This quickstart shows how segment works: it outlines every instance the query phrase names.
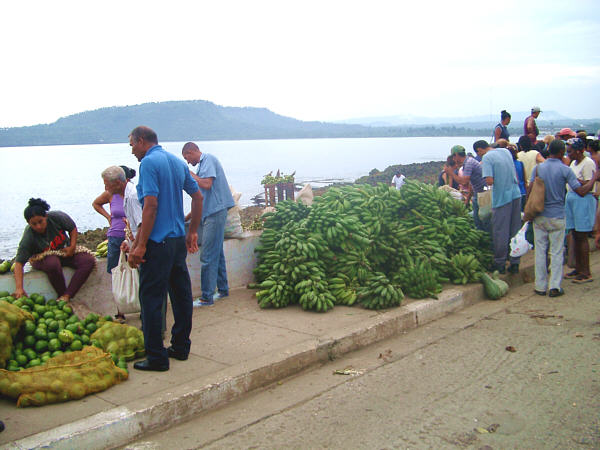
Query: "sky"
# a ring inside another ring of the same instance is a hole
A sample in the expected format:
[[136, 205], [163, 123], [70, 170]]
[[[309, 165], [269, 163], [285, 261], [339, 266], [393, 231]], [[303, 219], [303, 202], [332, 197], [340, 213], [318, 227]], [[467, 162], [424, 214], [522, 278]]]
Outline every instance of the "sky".
[[547, 1], [529, 0], [382, 1], [376, 0], [183, 1], [173, 0], [36, 1], [5, 1], [0, 4], [2, 55], [0, 74], [0, 128], [48, 123], [68, 115], [97, 108], [173, 100], [208, 100], [220, 105], [264, 107], [279, 114], [303, 120], [331, 121], [358, 117], [404, 115], [456, 117], [486, 114], [499, 115], [500, 110], [525, 111], [536, 105], [573, 118], [600, 118], [600, 0]]

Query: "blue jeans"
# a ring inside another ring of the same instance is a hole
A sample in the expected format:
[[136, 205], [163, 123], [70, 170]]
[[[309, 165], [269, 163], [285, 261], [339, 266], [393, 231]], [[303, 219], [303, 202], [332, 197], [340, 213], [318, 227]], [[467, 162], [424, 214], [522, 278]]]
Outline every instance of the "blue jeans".
[[164, 346], [161, 333], [166, 299], [168, 292], [171, 302], [174, 319], [174, 324], [171, 331], [171, 345], [179, 353], [188, 354], [191, 346], [190, 335], [192, 324], [193, 302], [190, 279], [186, 263], [187, 250], [184, 237], [168, 238], [159, 243], [149, 240], [146, 247], [145, 262], [140, 265], [140, 285], [139, 289], [145, 347], [148, 360], [158, 364], [169, 364], [167, 351]]
[[203, 230], [200, 259], [201, 263], [201, 283], [202, 299], [206, 301], [212, 301], [216, 287], [221, 294], [227, 295], [229, 291], [223, 246], [227, 209], [223, 209], [205, 218], [202, 223]]
[[111, 274], [112, 269], [118, 265], [120, 254], [120, 245], [125, 239], [121, 237], [116, 237], [110, 236], [108, 237], [107, 254], [107, 273]]

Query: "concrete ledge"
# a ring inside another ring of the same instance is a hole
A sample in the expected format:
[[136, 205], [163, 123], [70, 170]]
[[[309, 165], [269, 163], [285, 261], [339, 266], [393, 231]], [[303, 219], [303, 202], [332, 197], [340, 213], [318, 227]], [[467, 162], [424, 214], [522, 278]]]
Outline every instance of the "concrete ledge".
[[[123, 445], [149, 432], [158, 430], [189, 419], [195, 415], [233, 400], [246, 393], [297, 373], [313, 365], [326, 362], [344, 354], [381, 341], [459, 310], [483, 299], [481, 285], [473, 284], [458, 289], [454, 288], [443, 292], [439, 300], [417, 300], [399, 308], [378, 313], [358, 324], [334, 331], [317, 339], [309, 339], [285, 349], [239, 364], [232, 366], [189, 383], [175, 387], [151, 398], [143, 398], [130, 403], [51, 430], [30, 436], [2, 448], [75, 448], [98, 449]], [[512, 284], [523, 284], [522, 277], [517, 276], [507, 280]]]

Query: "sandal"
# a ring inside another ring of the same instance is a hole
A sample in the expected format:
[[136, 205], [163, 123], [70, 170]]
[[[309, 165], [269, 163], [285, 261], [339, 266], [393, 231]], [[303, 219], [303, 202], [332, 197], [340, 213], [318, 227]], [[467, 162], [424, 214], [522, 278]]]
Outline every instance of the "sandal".
[[594, 279], [590, 276], [588, 276], [581, 274], [577, 275], [572, 281], [574, 283], [580, 284], [585, 283], [592, 282], [593, 280]]
[[578, 270], [572, 270], [572, 271], [567, 273], [564, 277], [566, 279], [570, 279], [575, 278], [580, 274], [576, 271]]

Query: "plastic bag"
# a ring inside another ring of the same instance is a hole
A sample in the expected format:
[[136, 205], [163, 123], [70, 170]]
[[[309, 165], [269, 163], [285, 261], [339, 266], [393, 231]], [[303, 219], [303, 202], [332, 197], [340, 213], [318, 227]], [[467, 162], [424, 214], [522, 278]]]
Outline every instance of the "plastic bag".
[[492, 190], [490, 189], [479, 193], [477, 193], [477, 198], [479, 209], [478, 215], [480, 220], [483, 222], [487, 222], [491, 219], [492, 211]]
[[511, 238], [510, 243], [510, 257], [520, 257], [524, 255], [533, 248], [526, 238], [527, 229], [528, 229], [530, 222], [525, 222], [521, 229], [518, 231], [516, 235]]
[[300, 202], [300, 201], [306, 205], [307, 206], [311, 206], [313, 202], [314, 196], [312, 188], [310, 184], [307, 184], [303, 186], [303, 187], [298, 193], [296, 196], [296, 202]]
[[228, 210], [225, 226], [225, 238], [241, 238], [243, 234], [243, 229], [241, 223], [241, 219], [239, 211], [239, 200], [243, 194], [236, 192], [234, 188], [230, 186], [230, 190], [234, 201], [234, 206]]
[[112, 269], [112, 290], [115, 301], [118, 307], [119, 312], [124, 314], [140, 312], [139, 293], [139, 274], [137, 269], [130, 267], [125, 258], [125, 253], [121, 251], [118, 265]]

